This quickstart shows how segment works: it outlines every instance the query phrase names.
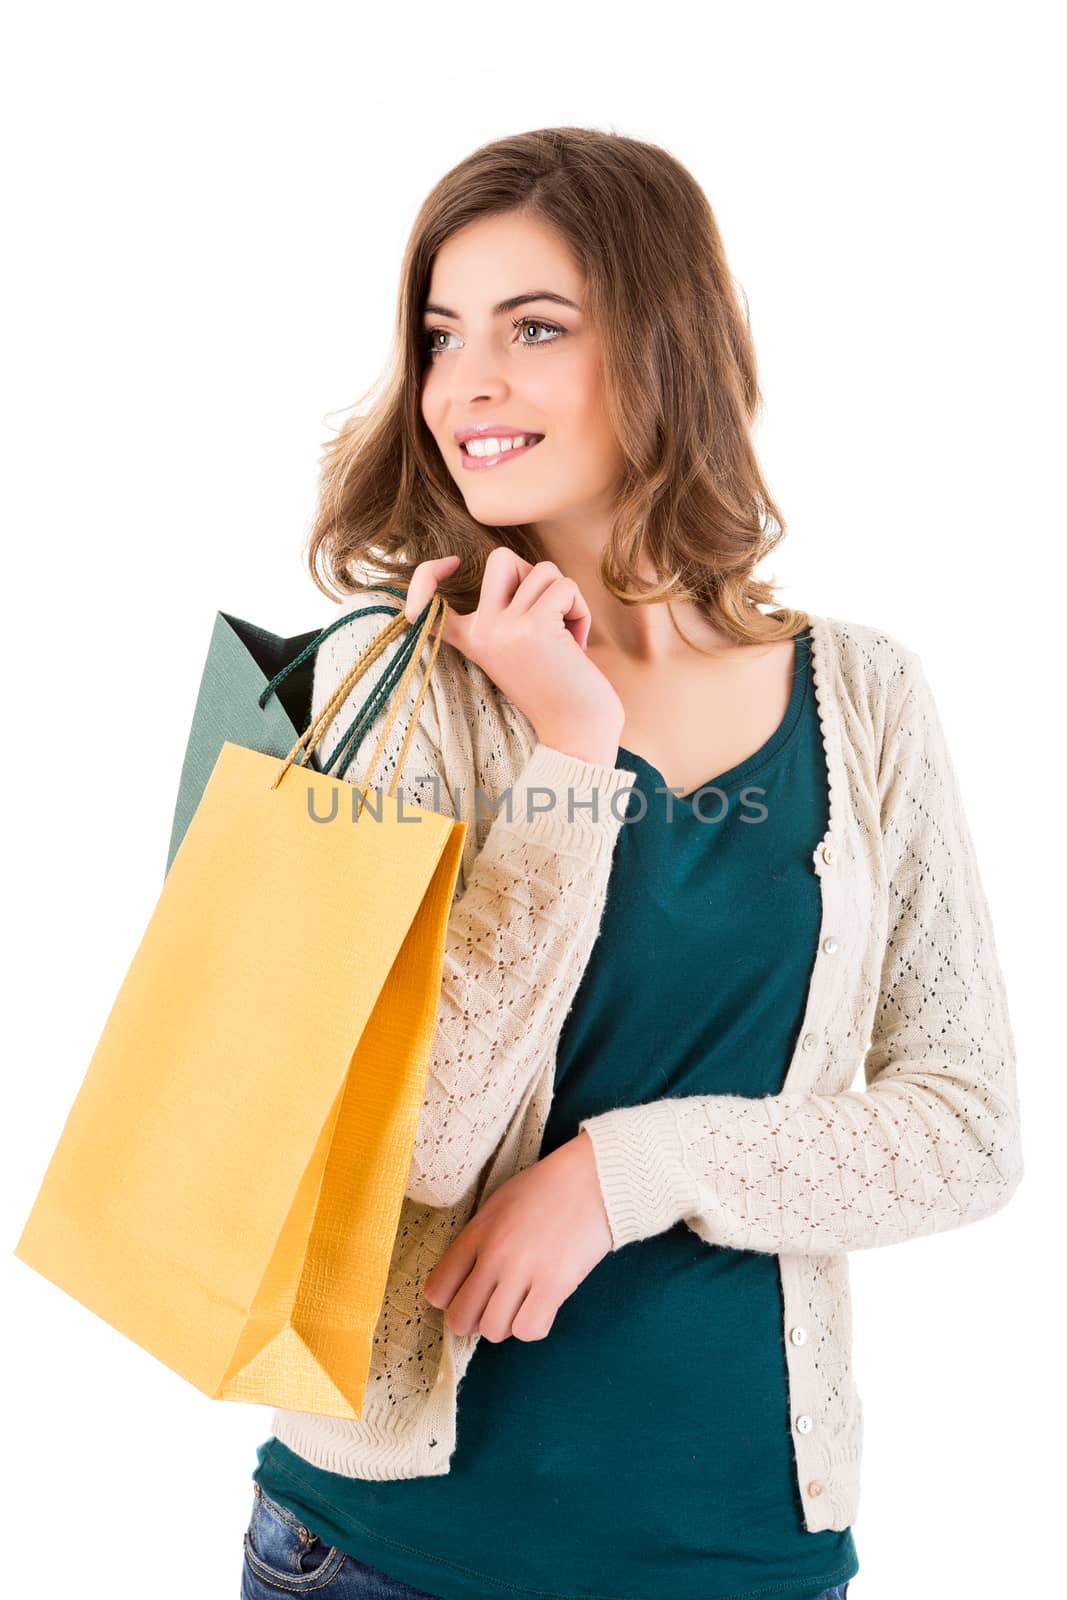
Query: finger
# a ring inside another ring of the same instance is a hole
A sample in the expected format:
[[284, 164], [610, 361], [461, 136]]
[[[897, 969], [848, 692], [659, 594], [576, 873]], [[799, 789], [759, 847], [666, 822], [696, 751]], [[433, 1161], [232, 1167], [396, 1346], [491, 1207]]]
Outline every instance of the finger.
[[476, 1247], [470, 1239], [465, 1237], [466, 1229], [456, 1238], [442, 1256], [424, 1282], [424, 1293], [431, 1303], [440, 1308], [446, 1307], [473, 1267], [477, 1257]]
[[584, 650], [591, 623], [591, 612], [580, 590], [574, 580], [561, 576], [552, 582], [530, 608], [531, 612], [543, 614], [547, 620], [561, 619]]
[[479, 1318], [478, 1327], [481, 1334], [492, 1342], [500, 1342], [513, 1334], [516, 1314], [528, 1294], [530, 1286], [517, 1277], [511, 1280], [502, 1279], [498, 1281]]
[[457, 554], [420, 563], [416, 568], [409, 583], [403, 609], [406, 620], [411, 624], [415, 622], [436, 591], [440, 580], [450, 575], [455, 571], [460, 559]]
[[485, 615], [498, 615], [508, 606], [521, 583], [532, 568], [518, 553], [505, 546], [497, 546], [489, 553], [483, 571], [478, 608], [479, 613]]
[[524, 1341], [542, 1339], [546, 1337], [552, 1326], [559, 1308], [559, 1303], [553, 1296], [532, 1286], [512, 1318], [511, 1331], [513, 1336]]
[[531, 611], [535, 603], [548, 588], [562, 577], [559, 567], [551, 561], [542, 561], [530, 568], [518, 587], [512, 599], [511, 606], [513, 611], [525, 613]]
[[[420, 616], [437, 591], [441, 578], [450, 575], [458, 565], [460, 557], [452, 556], [420, 564], [409, 582], [403, 609], [406, 620], [411, 624], [419, 622]], [[462, 647], [464, 621], [450, 604], [442, 629], [441, 608], [426, 637], [431, 642], [439, 637], [449, 644]]]
[[484, 1256], [476, 1260], [470, 1272], [452, 1295], [446, 1314], [448, 1326], [454, 1333], [465, 1335], [478, 1330], [487, 1305], [498, 1285], [498, 1280], [494, 1272], [489, 1269]]

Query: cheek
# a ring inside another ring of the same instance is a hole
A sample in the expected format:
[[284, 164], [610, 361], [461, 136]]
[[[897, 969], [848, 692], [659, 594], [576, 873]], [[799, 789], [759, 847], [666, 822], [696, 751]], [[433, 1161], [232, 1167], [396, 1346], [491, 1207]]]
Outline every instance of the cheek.
[[447, 456], [449, 442], [447, 424], [448, 406], [444, 386], [437, 377], [436, 368], [431, 367], [423, 378], [420, 399], [420, 409], [423, 422], [435, 440], [441, 452]]
[[420, 403], [422, 417], [427, 426], [433, 429], [441, 408], [440, 402], [437, 397], [437, 390], [439, 386], [434, 382], [436, 374], [433, 366], [429, 365], [424, 371], [421, 384]]
[[601, 481], [606, 473], [611, 475], [617, 470], [619, 451], [606, 409], [603, 391], [599, 383], [586, 374], [577, 373], [573, 382], [567, 384], [565, 396], [557, 408], [546, 410], [546, 415], [554, 419], [560, 431], [559, 443], [567, 458], [574, 462], [576, 470], [583, 481]]
[[606, 455], [614, 456], [615, 446], [606, 408], [606, 400], [600, 363], [591, 350], [574, 351], [572, 359], [553, 363], [552, 380], [554, 403], [546, 403], [544, 414], [555, 419], [565, 432], [567, 441], [583, 451], [589, 459], [601, 459]]

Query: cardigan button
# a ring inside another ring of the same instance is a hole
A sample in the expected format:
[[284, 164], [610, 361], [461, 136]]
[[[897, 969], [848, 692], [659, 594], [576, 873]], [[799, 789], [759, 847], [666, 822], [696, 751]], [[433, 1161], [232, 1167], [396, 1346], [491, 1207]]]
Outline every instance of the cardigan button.
[[823, 1484], [818, 1480], [811, 1480], [807, 1486], [808, 1494], [813, 1497], [817, 1496], [823, 1492]]
[[833, 862], [834, 858], [834, 852], [831, 845], [828, 843], [823, 845], [821, 853], [824, 861], [829, 864]]
[[791, 1343], [798, 1346], [804, 1344], [807, 1337], [807, 1333], [805, 1328], [798, 1326], [791, 1329], [789, 1335]]
[[823, 941], [823, 949], [826, 953], [831, 954], [836, 953], [839, 947], [838, 941], [832, 936]]
[[813, 1033], [806, 1033], [802, 1040], [802, 1048], [805, 1050], [810, 1050], [814, 1048], [817, 1042], [817, 1036]]
[[795, 1423], [796, 1431], [801, 1434], [806, 1434], [810, 1432], [813, 1426], [813, 1421], [810, 1415], [802, 1414], [796, 1418]]

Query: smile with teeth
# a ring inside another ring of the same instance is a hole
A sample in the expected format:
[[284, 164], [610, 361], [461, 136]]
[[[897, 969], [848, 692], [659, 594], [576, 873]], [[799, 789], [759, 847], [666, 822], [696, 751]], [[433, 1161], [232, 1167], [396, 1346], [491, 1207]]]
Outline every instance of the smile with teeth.
[[538, 435], [517, 435], [501, 437], [471, 437], [461, 447], [465, 467], [482, 468], [498, 464], [524, 453], [538, 444], [544, 436]]

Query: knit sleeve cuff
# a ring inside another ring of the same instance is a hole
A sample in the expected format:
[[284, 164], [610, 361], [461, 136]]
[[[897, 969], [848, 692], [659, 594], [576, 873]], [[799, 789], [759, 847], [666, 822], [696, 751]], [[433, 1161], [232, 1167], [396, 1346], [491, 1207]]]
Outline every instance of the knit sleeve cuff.
[[627, 814], [627, 794], [637, 779], [633, 770], [587, 761], [540, 743], [534, 749], [500, 804], [498, 820], [557, 849], [595, 851], [603, 840], [612, 844]]
[[684, 1146], [674, 1103], [668, 1098], [647, 1104], [610, 1110], [579, 1122], [593, 1143], [597, 1171], [615, 1251], [628, 1243], [658, 1234], [699, 1209], [696, 1183], [686, 1166]]

